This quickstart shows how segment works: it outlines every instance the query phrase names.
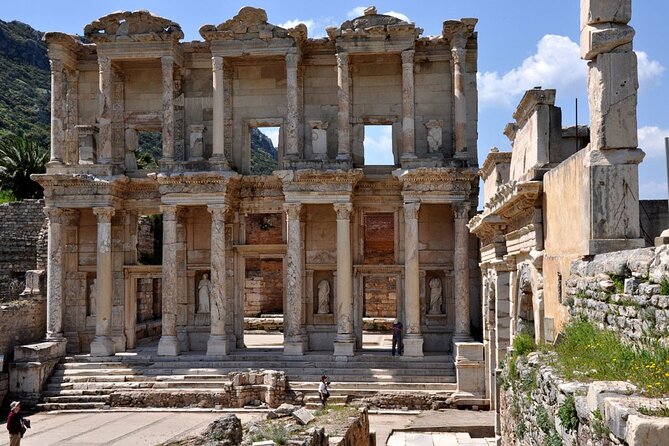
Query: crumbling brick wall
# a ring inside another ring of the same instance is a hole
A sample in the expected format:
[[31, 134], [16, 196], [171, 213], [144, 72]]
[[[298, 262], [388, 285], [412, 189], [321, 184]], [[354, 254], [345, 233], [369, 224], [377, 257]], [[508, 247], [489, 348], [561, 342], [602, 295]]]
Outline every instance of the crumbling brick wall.
[[[15, 300], [23, 290], [25, 271], [37, 269], [38, 254], [43, 259], [46, 255], [46, 243], [38, 243], [41, 231], [45, 223], [45, 216], [43, 212], [43, 200], [25, 200], [0, 205], [0, 266], [0, 301]], [[38, 247], [42, 252], [38, 252]]]
[[246, 273], [244, 289], [244, 315], [247, 317], [256, 317], [262, 314], [283, 314], [283, 263], [281, 259], [269, 259], [246, 259]]

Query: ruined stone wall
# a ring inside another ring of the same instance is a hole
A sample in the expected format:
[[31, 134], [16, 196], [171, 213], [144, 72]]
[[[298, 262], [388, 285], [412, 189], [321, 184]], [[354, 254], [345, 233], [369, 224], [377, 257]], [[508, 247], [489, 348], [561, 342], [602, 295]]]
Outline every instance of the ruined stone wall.
[[378, 317], [381, 318], [395, 318], [397, 315], [397, 276], [371, 276], [364, 279], [364, 309], [363, 316], [370, 318]]
[[0, 346], [0, 354], [5, 355], [5, 358], [13, 358], [14, 346], [35, 342], [43, 338], [46, 332], [46, 300], [30, 299], [22, 299], [4, 304], [0, 308]]
[[247, 317], [256, 317], [262, 314], [283, 314], [283, 263], [281, 259], [246, 259], [246, 278], [244, 282], [244, 315]]
[[[45, 222], [42, 200], [26, 200], [0, 205], [0, 258], [0, 301], [16, 299], [23, 290], [25, 285], [24, 278], [26, 271], [36, 269], [38, 255], [43, 257], [47, 254], [37, 251], [40, 232]], [[46, 249], [46, 244], [39, 244], [40, 249]]]
[[625, 340], [636, 343], [642, 343], [650, 339], [659, 340], [669, 346], [669, 267], [669, 245], [664, 245], [657, 248], [648, 248], [597, 255], [591, 261], [576, 261], [572, 263], [571, 275], [566, 283], [564, 303], [569, 306], [572, 316], [583, 316], [601, 328], [617, 332]]
[[510, 368], [508, 361], [503, 374], [500, 395], [500, 423], [502, 444], [512, 444], [520, 446], [549, 445], [594, 445], [607, 446], [617, 444], [632, 446], [663, 444], [669, 425], [669, 419], [649, 417], [638, 413], [639, 406], [656, 407], [663, 401], [631, 396], [635, 391], [634, 386], [623, 382], [595, 382], [588, 384], [565, 381], [558, 377], [553, 369], [545, 364], [550, 359], [535, 352], [525, 357], [513, 358], [515, 364]]

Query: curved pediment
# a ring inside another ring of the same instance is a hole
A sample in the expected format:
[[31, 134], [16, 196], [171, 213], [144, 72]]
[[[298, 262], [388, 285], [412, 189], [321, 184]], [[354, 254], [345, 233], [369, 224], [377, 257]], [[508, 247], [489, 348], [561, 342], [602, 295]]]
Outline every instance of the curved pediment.
[[409, 37], [413, 40], [422, 33], [422, 29], [416, 28], [414, 24], [405, 21], [393, 16], [382, 14], [378, 14], [376, 7], [372, 7], [366, 8], [363, 15], [353, 19], [343, 22], [339, 28], [333, 27], [326, 28], [326, 31], [330, 39], [345, 38], [349, 37], [354, 38], [364, 37], [385, 39], [395, 37]]
[[119, 11], [100, 18], [87, 25], [84, 29], [85, 36], [93, 42], [140, 41], [162, 41], [179, 40], [184, 37], [180, 25], [170, 20], [152, 14], [146, 10], [137, 11]]
[[306, 39], [306, 25], [300, 24], [289, 30], [269, 23], [265, 9], [246, 6], [240, 9], [238, 13], [232, 18], [216, 26], [210, 24], [202, 26], [199, 31], [201, 36], [207, 41], [214, 40], [242, 40], [261, 39], [263, 40], [292, 38], [296, 40], [301, 40]]

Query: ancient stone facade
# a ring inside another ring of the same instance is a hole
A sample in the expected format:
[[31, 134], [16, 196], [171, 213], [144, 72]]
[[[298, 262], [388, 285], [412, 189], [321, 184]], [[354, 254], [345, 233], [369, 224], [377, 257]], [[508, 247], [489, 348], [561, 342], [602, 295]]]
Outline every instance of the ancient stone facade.
[[[45, 190], [49, 230], [47, 338], [67, 340], [68, 349], [103, 356], [134, 347], [138, 316], [149, 317], [148, 295], [137, 299], [150, 282], [161, 281], [161, 334], [158, 353], [167, 356], [194, 349], [221, 356], [244, 346], [244, 313], [283, 313], [285, 355], [300, 355], [309, 350], [331, 350], [336, 357], [351, 356], [362, 347], [363, 313], [379, 314], [379, 304], [387, 305], [383, 315], [404, 321], [406, 356], [422, 356], [424, 351], [452, 351], [454, 341], [468, 341], [479, 323], [477, 248], [466, 227], [477, 200], [477, 159], [476, 20], [445, 21], [442, 36], [421, 37], [422, 29], [369, 8], [364, 15], [327, 30], [328, 38], [309, 39], [304, 25], [286, 29], [270, 24], [264, 10], [245, 6], [233, 19], [199, 29], [204, 41], [183, 43], [179, 24], [144, 12], [118, 12], [93, 21], [83, 31], [90, 44], [63, 33], [45, 34], [52, 66], [52, 151], [46, 174], [35, 176]], [[250, 130], [267, 126], [279, 127], [278, 169], [268, 176], [251, 175]], [[138, 216], [162, 213], [162, 265], [137, 265]], [[373, 166], [365, 152], [364, 127], [387, 124], [392, 130], [392, 166]], [[162, 152], [157, 171], [138, 169], [134, 158], [140, 132], [161, 132]]]

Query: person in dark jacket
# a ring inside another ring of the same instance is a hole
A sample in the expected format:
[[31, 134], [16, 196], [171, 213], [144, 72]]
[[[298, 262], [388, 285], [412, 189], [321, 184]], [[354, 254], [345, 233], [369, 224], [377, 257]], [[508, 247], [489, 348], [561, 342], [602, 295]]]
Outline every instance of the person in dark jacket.
[[21, 407], [19, 401], [13, 401], [10, 405], [10, 412], [8, 416], [6, 426], [9, 433], [9, 446], [20, 446], [21, 439], [25, 430], [23, 416], [20, 412]]
[[402, 334], [403, 328], [403, 324], [396, 318], [392, 326], [392, 356], [395, 356], [396, 350], [399, 355], [403, 355], [403, 345], [402, 341], [403, 333]]

